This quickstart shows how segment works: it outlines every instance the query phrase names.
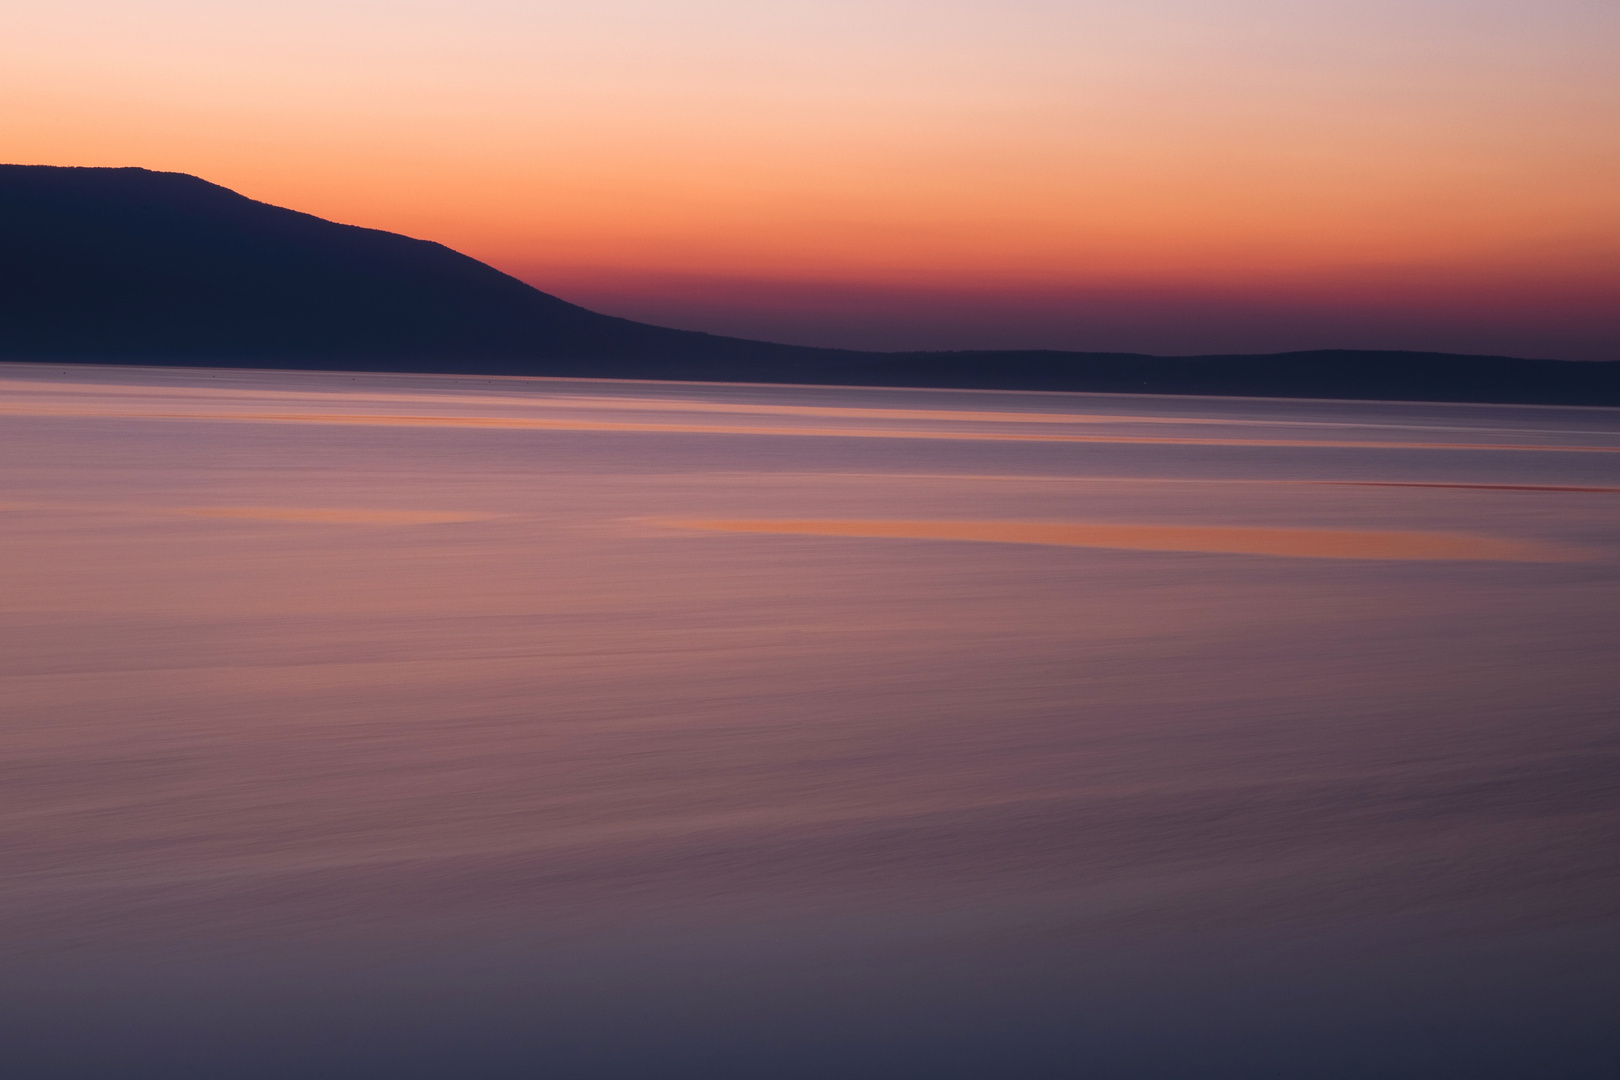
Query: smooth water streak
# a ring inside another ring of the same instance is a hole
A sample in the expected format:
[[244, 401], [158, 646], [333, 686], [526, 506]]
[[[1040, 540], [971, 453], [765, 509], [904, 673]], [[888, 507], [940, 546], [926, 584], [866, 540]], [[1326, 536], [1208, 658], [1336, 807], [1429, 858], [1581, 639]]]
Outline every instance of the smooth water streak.
[[1239, 527], [996, 521], [836, 520], [669, 520], [657, 522], [665, 526], [715, 532], [887, 539], [941, 540], [1165, 552], [1261, 555], [1292, 558], [1442, 561], [1491, 561], [1549, 563], [1586, 561], [1598, 554], [1572, 546], [1443, 533]]

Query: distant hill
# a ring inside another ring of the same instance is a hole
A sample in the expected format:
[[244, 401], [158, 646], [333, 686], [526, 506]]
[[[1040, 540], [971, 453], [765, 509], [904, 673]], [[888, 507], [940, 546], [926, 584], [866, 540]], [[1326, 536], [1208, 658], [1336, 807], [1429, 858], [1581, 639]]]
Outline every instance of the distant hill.
[[332, 222], [252, 200], [192, 176], [143, 170], [0, 165], [0, 360], [545, 375], [875, 385], [1620, 405], [1620, 362], [1586, 363], [1424, 353], [1327, 351], [1247, 356], [1179, 357], [1061, 352], [872, 353], [774, 344], [650, 326], [593, 312], [558, 299], [440, 244]]

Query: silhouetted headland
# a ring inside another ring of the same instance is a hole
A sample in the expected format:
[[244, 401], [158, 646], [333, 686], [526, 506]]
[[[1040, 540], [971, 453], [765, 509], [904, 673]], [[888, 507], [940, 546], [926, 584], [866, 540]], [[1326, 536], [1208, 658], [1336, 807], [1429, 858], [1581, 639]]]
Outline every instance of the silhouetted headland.
[[791, 346], [657, 327], [592, 312], [552, 296], [440, 244], [333, 222], [252, 200], [193, 176], [137, 169], [0, 165], [0, 360], [29, 361], [839, 384], [852, 385], [1607, 405], [1620, 405], [1620, 362], [1579, 362], [1413, 352], [1325, 350], [1276, 354], [1181, 357], [1051, 351], [884, 353]]

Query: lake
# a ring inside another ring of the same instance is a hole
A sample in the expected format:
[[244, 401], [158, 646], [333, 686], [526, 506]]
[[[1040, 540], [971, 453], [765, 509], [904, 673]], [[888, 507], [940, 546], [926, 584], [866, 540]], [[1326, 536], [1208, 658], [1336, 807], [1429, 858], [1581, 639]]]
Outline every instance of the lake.
[[9, 1077], [1028, 1077], [1612, 1077], [1620, 1051], [1620, 410], [128, 368], [0, 365], [0, 965], [0, 1069]]

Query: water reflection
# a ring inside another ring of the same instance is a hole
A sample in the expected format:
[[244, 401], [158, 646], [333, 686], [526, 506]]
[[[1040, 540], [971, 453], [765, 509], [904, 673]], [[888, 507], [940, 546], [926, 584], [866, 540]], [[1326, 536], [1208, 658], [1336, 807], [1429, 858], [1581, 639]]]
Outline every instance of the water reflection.
[[[1306, 403], [87, 369], [75, 381], [9, 368], [0, 381], [0, 631], [4, 1000], [0, 1063], [15, 1076], [1434, 1076], [1606, 1076], [1620, 957], [1616, 681], [1620, 596], [1619, 414], [1607, 411]], [[1062, 441], [1080, 424], [1105, 442]]]
[[1578, 561], [1598, 554], [1571, 547], [1508, 541], [1484, 537], [1439, 533], [1227, 527], [989, 521], [830, 520], [670, 520], [666, 524], [677, 527], [720, 532], [965, 541], [1166, 552], [1266, 555], [1280, 557], [1372, 560], [1554, 562]]

